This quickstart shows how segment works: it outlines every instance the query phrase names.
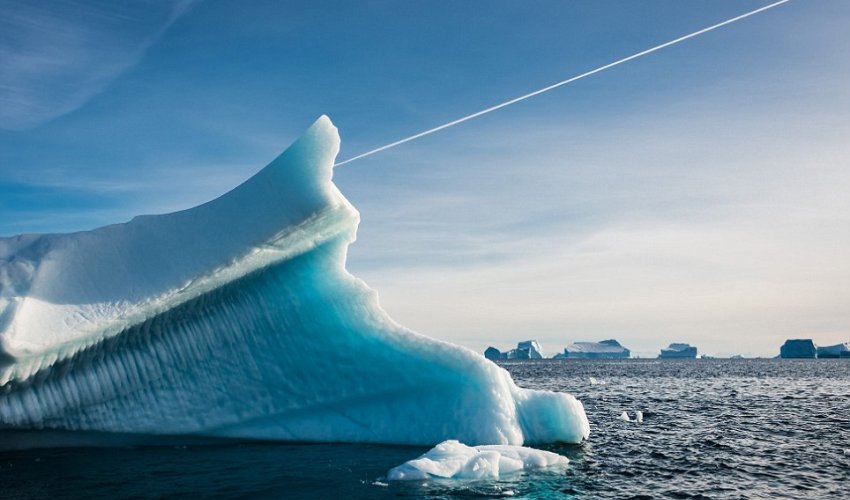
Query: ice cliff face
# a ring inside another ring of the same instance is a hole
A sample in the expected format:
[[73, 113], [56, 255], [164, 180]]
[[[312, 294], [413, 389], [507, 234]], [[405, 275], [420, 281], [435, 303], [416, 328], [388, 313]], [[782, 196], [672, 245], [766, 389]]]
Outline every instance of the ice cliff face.
[[302, 441], [332, 441], [431, 444], [454, 438], [472, 444], [520, 444], [558, 441], [579, 442], [590, 432], [582, 404], [567, 394], [520, 389], [504, 370], [471, 351], [416, 334], [393, 322], [379, 306], [376, 293], [345, 270], [346, 249], [354, 239], [360, 216], [330, 181], [340, 139], [329, 119], [323, 116], [292, 146], [258, 174], [222, 197], [192, 209], [166, 215], [137, 217], [130, 222], [72, 234], [19, 236], [0, 240], [0, 430], [17, 432], [32, 429], [148, 436], [208, 436]]

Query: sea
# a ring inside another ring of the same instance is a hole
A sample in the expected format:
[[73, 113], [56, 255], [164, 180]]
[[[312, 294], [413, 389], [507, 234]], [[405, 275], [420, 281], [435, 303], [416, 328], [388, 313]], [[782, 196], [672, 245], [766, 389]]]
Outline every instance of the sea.
[[0, 452], [0, 499], [125, 498], [291, 498], [343, 500], [381, 498], [496, 498], [655, 499], [850, 498], [850, 360], [710, 359], [680, 360], [634, 360], [548, 360], [500, 362], [522, 387], [571, 392], [584, 403], [591, 426], [591, 438], [580, 445], [554, 444], [539, 447], [564, 455], [571, 461], [566, 470], [525, 472], [491, 481], [387, 481], [386, 471], [427, 451], [426, 447], [333, 444], [286, 444], [262, 442], [218, 442], [213, 444], [44, 449]]

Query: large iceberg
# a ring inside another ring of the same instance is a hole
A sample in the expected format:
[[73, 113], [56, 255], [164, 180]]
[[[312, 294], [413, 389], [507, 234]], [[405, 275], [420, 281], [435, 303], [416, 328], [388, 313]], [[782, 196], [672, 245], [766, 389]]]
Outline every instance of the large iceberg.
[[0, 431], [41, 430], [70, 431], [77, 436], [137, 436], [144, 440], [160, 436], [253, 438], [278, 440], [369, 442], [432, 445], [451, 438], [474, 444], [521, 444], [559, 441], [577, 443], [590, 434], [582, 403], [567, 394], [518, 388], [506, 371], [472, 351], [414, 333], [394, 322], [379, 306], [376, 293], [344, 269], [348, 245], [354, 241], [359, 215], [330, 180], [339, 144], [337, 129], [323, 116], [299, 140], [255, 176], [223, 196], [192, 209], [164, 215], [136, 217], [129, 222], [71, 234], [25, 235], [0, 239]]

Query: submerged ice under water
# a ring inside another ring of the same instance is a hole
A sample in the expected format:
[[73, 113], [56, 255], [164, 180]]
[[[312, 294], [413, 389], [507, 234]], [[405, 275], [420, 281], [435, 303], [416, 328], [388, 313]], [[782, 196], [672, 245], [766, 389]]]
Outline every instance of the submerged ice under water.
[[[569, 458], [567, 469], [527, 471], [490, 480], [468, 481], [387, 481], [387, 470], [428, 451], [428, 447], [328, 444], [221, 443], [207, 446], [40, 450], [0, 452], [0, 498], [55, 498], [105, 496], [114, 498], [184, 496], [314, 498], [574, 498], [846, 498], [850, 468], [850, 363], [845, 360], [613, 360], [510, 362], [502, 363], [522, 387], [545, 389], [571, 388], [584, 402], [594, 431], [582, 445], [548, 445], [541, 448]], [[643, 411], [644, 422], [626, 422], [620, 419], [622, 412]]]

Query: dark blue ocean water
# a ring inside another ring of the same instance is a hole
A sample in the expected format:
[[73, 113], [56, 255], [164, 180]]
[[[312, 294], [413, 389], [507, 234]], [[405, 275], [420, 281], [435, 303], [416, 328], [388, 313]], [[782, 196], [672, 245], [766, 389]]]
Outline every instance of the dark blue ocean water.
[[[553, 445], [544, 447], [572, 460], [567, 472], [521, 474], [494, 482], [445, 482], [389, 483], [382, 478], [388, 469], [427, 451], [419, 447], [330, 444], [221, 443], [210, 445], [105, 448], [74, 448], [0, 452], [0, 498], [336, 498], [473, 498], [850, 498], [850, 360], [702, 360], [548, 361], [503, 363], [521, 386], [569, 391], [584, 402], [593, 431], [590, 440], [579, 446]], [[640, 410], [645, 414], [643, 423], [623, 421], [620, 414]]]

